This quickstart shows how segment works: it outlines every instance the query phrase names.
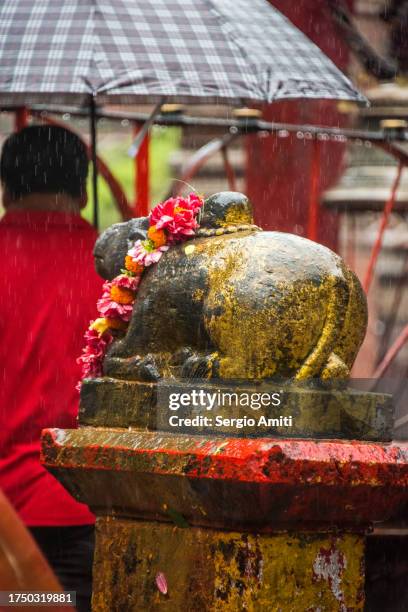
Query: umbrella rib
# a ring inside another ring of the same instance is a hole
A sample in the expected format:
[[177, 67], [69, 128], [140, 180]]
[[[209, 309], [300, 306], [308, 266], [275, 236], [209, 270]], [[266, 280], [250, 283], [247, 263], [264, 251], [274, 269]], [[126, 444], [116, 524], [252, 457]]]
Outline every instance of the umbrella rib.
[[[203, 0], [205, 4], [209, 7], [209, 10], [219, 22], [221, 29], [223, 33], [228, 39], [231, 44], [241, 53], [242, 57], [247, 64], [251, 67], [250, 74], [253, 75], [260, 72], [256, 65], [252, 60], [250, 56], [243, 45], [241, 45], [238, 39], [231, 30], [228, 26], [228, 22], [224, 15], [218, 10], [218, 8], [213, 0]], [[261, 93], [261, 98], [263, 97], [261, 92], [256, 92], [257, 99]]]

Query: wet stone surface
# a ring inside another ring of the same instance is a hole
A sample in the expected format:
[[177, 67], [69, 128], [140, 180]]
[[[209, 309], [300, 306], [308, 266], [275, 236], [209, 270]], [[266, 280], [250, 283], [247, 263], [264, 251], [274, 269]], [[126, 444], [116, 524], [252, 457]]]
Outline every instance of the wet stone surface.
[[[97, 521], [97, 549], [95, 561], [93, 608], [95, 612], [129, 610], [209, 612], [246, 610], [264, 612], [276, 611], [295, 612], [317, 609], [328, 612], [363, 609], [363, 537], [355, 534], [333, 536], [328, 534], [294, 534], [258, 535], [233, 532], [228, 533], [207, 529], [181, 529], [170, 525], [102, 518]], [[155, 579], [159, 574], [164, 577], [167, 593], [160, 592]]]
[[[246, 385], [238, 389], [250, 393], [262, 393], [279, 388], [281, 402], [279, 406], [261, 407], [255, 411], [245, 407], [225, 405], [208, 412], [190, 407], [177, 412], [180, 418], [192, 418], [196, 415], [204, 415], [211, 418], [212, 425], [203, 426], [197, 425], [185, 428], [170, 425], [169, 418], [175, 415], [164, 400], [174, 391], [187, 391], [194, 388], [194, 383], [168, 382], [161, 385], [159, 394], [156, 383], [142, 383], [105, 378], [83, 382], [81, 393], [80, 424], [89, 426], [128, 427], [144, 430], [172, 431], [176, 433], [228, 435], [251, 437], [315, 438], [391, 441], [393, 420], [393, 407], [391, 395], [359, 392], [351, 389], [337, 389], [317, 390], [280, 385]], [[224, 419], [253, 419], [256, 424], [242, 427], [215, 424], [218, 415]], [[280, 424], [269, 424], [268, 419], [292, 416], [291, 426], [284, 427]], [[206, 383], [197, 386], [207, 392], [216, 392], [219, 386]], [[225, 390], [236, 393], [237, 387], [221, 387]]]
[[[339, 256], [321, 245], [295, 235], [262, 231], [253, 225], [251, 205], [243, 194], [226, 192], [212, 196], [205, 201], [198, 237], [171, 248], [157, 263], [144, 272], [128, 330], [124, 337], [113, 343], [105, 360], [104, 372], [108, 377], [144, 382], [156, 382], [164, 378], [209, 378], [259, 380], [276, 376], [302, 380], [312, 377], [330, 378], [347, 377], [365, 333], [367, 318], [366, 300], [358, 280]], [[95, 248], [96, 260], [99, 272], [107, 278], [120, 272], [129, 245], [135, 237], [142, 237], [146, 221], [142, 219], [115, 226], [101, 236]]]
[[84, 427], [78, 430], [47, 430], [43, 436], [43, 462], [76, 497], [89, 505], [98, 514], [114, 513], [124, 516], [164, 521], [173, 521], [169, 508], [193, 525], [254, 530], [258, 531], [305, 527], [315, 530], [322, 526], [332, 529], [364, 529], [374, 521], [382, 521], [405, 511], [407, 506], [406, 493], [408, 482], [408, 452], [394, 445], [366, 442], [254, 439], [177, 435], [170, 433]]

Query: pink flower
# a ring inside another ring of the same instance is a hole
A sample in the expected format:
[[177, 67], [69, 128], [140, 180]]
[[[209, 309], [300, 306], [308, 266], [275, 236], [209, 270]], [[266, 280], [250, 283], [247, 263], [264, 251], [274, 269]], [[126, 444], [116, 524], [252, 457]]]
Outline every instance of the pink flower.
[[155, 248], [152, 242], [148, 240], [143, 241], [137, 240], [133, 248], [128, 251], [128, 255], [137, 263], [146, 267], [150, 265], [159, 261], [163, 253], [169, 249], [169, 247], [165, 245]]
[[129, 289], [133, 291], [136, 291], [140, 282], [140, 275], [136, 276], [129, 276], [126, 274], [122, 274], [117, 276], [111, 281], [111, 285], [113, 285]]
[[162, 594], [166, 595], [168, 592], [168, 587], [166, 577], [163, 572], [159, 572], [158, 574], [157, 572], [155, 579], [156, 585], [158, 589]]
[[195, 214], [197, 214], [200, 210], [203, 205], [204, 205], [204, 201], [201, 197], [196, 194], [192, 192], [193, 193], [190, 193], [187, 199], [189, 203], [189, 204], [194, 210]]
[[97, 305], [98, 312], [102, 317], [113, 318], [119, 318], [124, 321], [128, 321], [130, 320], [133, 308], [133, 304], [121, 304], [112, 300], [110, 288], [114, 285], [114, 281], [110, 282], [105, 282], [103, 286], [104, 291], [102, 297], [98, 300]]
[[103, 373], [102, 368], [103, 362], [107, 349], [113, 338], [109, 332], [99, 334], [96, 330], [88, 329], [85, 333], [86, 344], [82, 354], [77, 360], [77, 363], [82, 364], [82, 378], [92, 377], [90, 378], [100, 377]]
[[150, 215], [150, 225], [155, 225], [157, 229], [165, 229], [170, 243], [180, 242], [190, 236], [195, 236], [195, 231], [199, 226], [196, 218], [197, 214], [203, 204], [203, 200], [193, 193], [186, 198], [176, 197], [178, 198], [171, 198], [162, 203], [158, 204], [152, 211]]

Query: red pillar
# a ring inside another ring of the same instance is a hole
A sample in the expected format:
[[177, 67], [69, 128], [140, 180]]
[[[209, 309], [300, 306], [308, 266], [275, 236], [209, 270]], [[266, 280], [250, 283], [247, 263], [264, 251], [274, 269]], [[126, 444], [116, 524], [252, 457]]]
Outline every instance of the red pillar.
[[312, 240], [317, 241], [319, 232], [320, 211], [320, 185], [321, 181], [320, 177], [321, 157], [321, 142], [314, 140], [311, 162], [310, 181], [310, 196], [308, 210], [308, 216], [307, 237]]
[[[136, 217], [147, 216], [149, 209], [149, 153], [150, 137], [148, 133], [144, 139], [135, 158], [135, 197], [134, 208]], [[139, 132], [139, 127], [135, 127], [135, 135]]]
[[[247, 192], [254, 205], [256, 223], [264, 228], [292, 232], [306, 237], [311, 221], [309, 207], [313, 185], [312, 175], [314, 146], [312, 140], [298, 139], [296, 134], [285, 138], [272, 137], [261, 138], [254, 136], [248, 137]], [[344, 71], [347, 67], [348, 51], [333, 21], [325, 0], [301, 0], [289, 3], [284, 0], [274, 0], [273, 4], [312, 40]], [[306, 124], [340, 126], [345, 124], [347, 118], [338, 112], [336, 101], [311, 101], [301, 100], [275, 103], [266, 107], [264, 114], [266, 120]], [[342, 171], [345, 145], [337, 142], [322, 142], [320, 151], [318, 196], [337, 181]], [[318, 211], [314, 210], [313, 215], [316, 231], [315, 238], [333, 249], [337, 248], [338, 219], [336, 215], [319, 207]]]
[[15, 114], [15, 118], [14, 125], [15, 131], [19, 131], [28, 125], [28, 121], [29, 113], [27, 108], [25, 107], [21, 107], [16, 110]]

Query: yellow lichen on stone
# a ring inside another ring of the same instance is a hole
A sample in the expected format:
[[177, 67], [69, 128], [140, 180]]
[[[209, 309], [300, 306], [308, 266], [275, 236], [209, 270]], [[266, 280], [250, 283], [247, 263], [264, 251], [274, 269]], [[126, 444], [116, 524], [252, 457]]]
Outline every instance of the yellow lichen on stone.
[[[207, 299], [211, 310], [218, 313], [210, 318], [207, 323], [211, 336], [221, 350], [220, 377], [260, 379], [273, 376], [284, 362], [287, 375], [295, 375], [300, 379], [315, 375], [321, 370], [330, 354], [341, 329], [344, 313], [338, 299], [339, 287], [334, 294], [332, 279], [328, 279], [319, 286], [307, 281], [295, 282], [289, 277], [287, 281], [276, 282], [276, 292], [265, 295], [264, 302], [253, 308], [241, 298], [246, 288], [244, 277], [247, 261], [242, 257], [238, 259], [232, 252], [219, 267], [213, 266], [209, 269], [210, 291]], [[310, 353], [311, 345], [315, 349]]]
[[243, 205], [235, 204], [228, 211], [222, 224], [224, 226], [230, 225], [247, 224], [251, 224], [253, 221], [251, 210], [244, 206]]
[[[229, 596], [216, 601], [213, 610], [219, 612], [233, 611], [243, 609], [249, 612], [265, 611], [272, 612], [298, 612], [318, 609], [322, 611], [333, 612], [337, 610], [362, 609], [362, 592], [361, 559], [363, 552], [362, 540], [359, 536], [347, 535], [337, 537], [307, 534], [267, 536], [228, 534], [222, 534], [214, 561], [216, 568], [216, 591]], [[224, 551], [233, 547], [237, 550], [232, 560], [226, 558]], [[242, 566], [242, 559], [246, 560], [243, 578]]]
[[195, 246], [191, 244], [188, 244], [184, 249], [185, 254], [188, 255], [189, 255], [193, 254], [195, 250]]
[[204, 296], [204, 290], [201, 288], [199, 288], [195, 290], [193, 294], [193, 300], [198, 302], [202, 301], [202, 300]]
[[[252, 229], [193, 240], [194, 244], [174, 247], [146, 277], [143, 289], [143, 299], [136, 302], [127, 334], [111, 348], [109, 358], [147, 355], [154, 360], [158, 376], [167, 376], [170, 370], [166, 365], [166, 359], [188, 347], [195, 356], [197, 366], [195, 370], [187, 369], [190, 377], [201, 371], [200, 358], [204, 368], [208, 355], [218, 353], [219, 359], [207, 376], [227, 379], [259, 380], [276, 376], [298, 380], [314, 377], [330, 378], [347, 376], [364, 336], [366, 327], [366, 308], [365, 299], [358, 281], [337, 255], [322, 246], [297, 236], [275, 232], [263, 232]], [[130, 374], [136, 378], [146, 376], [143, 368]], [[118, 378], [123, 374], [114, 369]], [[194, 247], [194, 252], [188, 251], [189, 246]]]
[[[205, 266], [208, 273], [208, 293], [206, 301], [206, 327], [213, 342], [220, 350], [220, 376], [224, 378], [262, 379], [278, 375], [292, 377], [299, 380], [323, 375], [327, 378], [347, 375], [364, 335], [366, 320], [366, 308], [364, 297], [354, 276], [342, 268], [340, 258], [331, 271], [318, 269], [318, 252], [306, 248], [310, 243], [306, 241], [304, 253], [296, 253], [281, 240], [284, 235], [247, 233], [247, 248], [242, 249], [243, 239], [225, 236], [222, 243], [218, 242]], [[275, 250], [275, 264], [271, 267], [271, 253]], [[285, 264], [294, 266], [295, 276], [289, 266], [285, 268]], [[310, 275], [310, 269], [317, 271]]]
[[[127, 521], [105, 518], [98, 521], [94, 576], [93, 612], [143, 610], [173, 612], [184, 610], [191, 612], [235, 612], [240, 609], [249, 612], [304, 612], [318, 609], [322, 612], [331, 612], [363, 609], [363, 574], [361, 567], [364, 552], [363, 537], [355, 534], [338, 535], [302, 533], [252, 534], [197, 528], [180, 529], [171, 524]], [[167, 595], [160, 593], [155, 583], [155, 577], [159, 572], [164, 574], [168, 587]]]
[[[322, 282], [326, 288], [324, 302], [325, 300], [325, 309], [324, 324], [322, 327], [320, 336], [315, 346], [296, 374], [296, 378], [300, 380], [317, 375], [327, 363], [340, 335], [342, 329], [347, 308], [348, 294], [348, 286], [338, 278], [333, 276], [329, 276]], [[310, 316], [313, 316], [310, 311]]]
[[366, 297], [360, 284], [355, 275], [349, 270], [345, 268], [345, 275], [348, 281], [349, 295], [348, 307], [345, 314], [344, 326], [336, 347], [336, 355], [351, 369], [360, 347], [360, 343], [356, 343], [356, 334], [354, 330], [365, 330], [367, 326], [367, 304]]

